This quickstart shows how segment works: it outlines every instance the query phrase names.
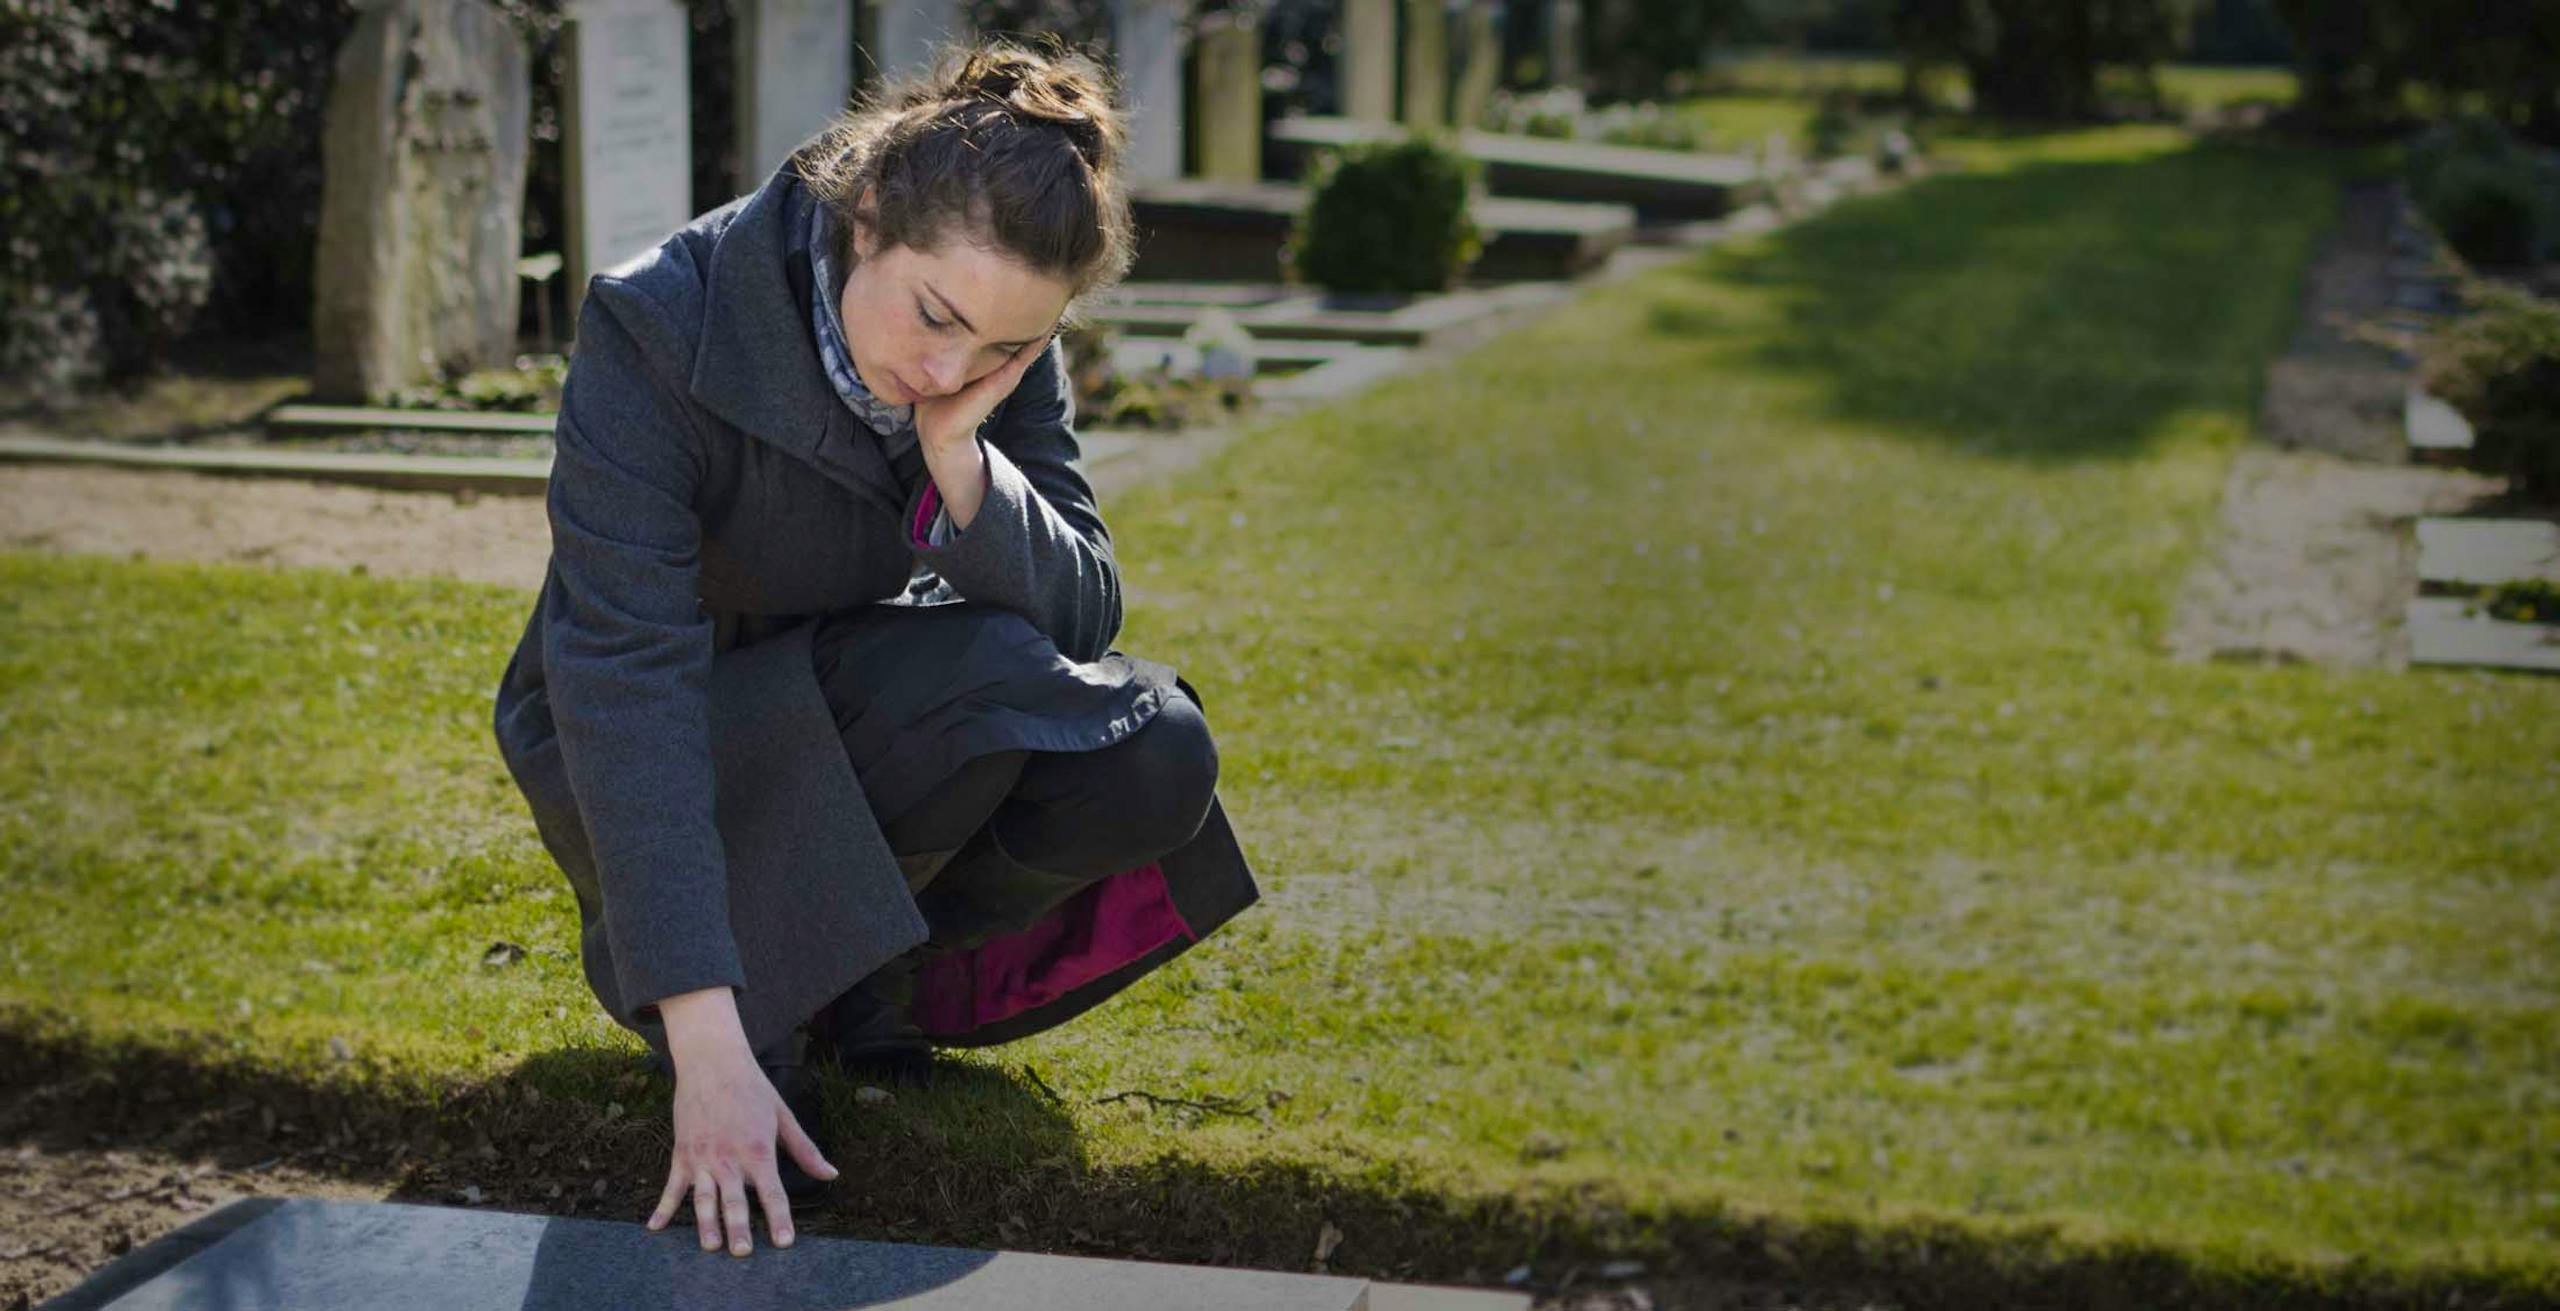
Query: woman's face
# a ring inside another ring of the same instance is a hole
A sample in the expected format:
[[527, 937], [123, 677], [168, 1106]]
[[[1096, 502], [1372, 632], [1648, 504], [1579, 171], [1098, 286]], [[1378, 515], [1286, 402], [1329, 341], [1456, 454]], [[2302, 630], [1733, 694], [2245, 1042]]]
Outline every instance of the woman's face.
[[1065, 310], [1071, 289], [1066, 282], [1037, 273], [1007, 256], [955, 236], [930, 253], [899, 245], [877, 247], [866, 230], [856, 229], [854, 261], [839, 306], [857, 374], [876, 398], [898, 406], [951, 394], [1001, 367], [1024, 346], [1048, 341]]

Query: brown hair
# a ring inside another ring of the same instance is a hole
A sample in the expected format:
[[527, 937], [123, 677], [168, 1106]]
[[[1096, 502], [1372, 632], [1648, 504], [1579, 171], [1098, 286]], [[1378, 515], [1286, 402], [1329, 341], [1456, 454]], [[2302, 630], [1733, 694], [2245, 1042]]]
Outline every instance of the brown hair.
[[793, 157], [793, 166], [835, 218], [848, 243], [858, 226], [879, 242], [930, 251], [952, 236], [987, 245], [1041, 273], [1069, 283], [1074, 298], [1117, 281], [1128, 272], [1135, 250], [1133, 223], [1118, 173], [1125, 135], [1108, 76], [1093, 60], [1062, 48], [1045, 53], [999, 40], [947, 53], [932, 74], [890, 83], [844, 113]]

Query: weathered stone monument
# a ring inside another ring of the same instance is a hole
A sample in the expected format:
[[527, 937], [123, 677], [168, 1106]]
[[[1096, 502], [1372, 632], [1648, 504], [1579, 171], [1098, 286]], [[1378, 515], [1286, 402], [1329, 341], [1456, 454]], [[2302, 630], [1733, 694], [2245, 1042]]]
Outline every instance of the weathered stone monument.
[[942, 48], [971, 39], [972, 27], [961, 0], [880, 0], [865, 6], [871, 29], [867, 36], [871, 62], [880, 74], [892, 77], [907, 76], [930, 70]]
[[477, 0], [381, 0], [363, 10], [338, 54], [326, 111], [321, 221], [316, 255], [314, 393], [325, 399], [375, 401], [439, 373], [497, 364], [512, 355], [518, 306], [517, 267], [530, 95], [524, 46], [496, 9]]
[[569, 71], [563, 98], [569, 276], [572, 322], [589, 276], [654, 248], [692, 215], [687, 16], [678, 0], [576, 0], [562, 37]]
[[854, 0], [738, 0], [734, 39], [739, 191], [752, 190], [779, 167], [793, 150], [847, 105], [853, 87]]
[[1488, 116], [1494, 91], [1500, 86], [1503, 48], [1502, 25], [1502, 0], [1470, 0], [1459, 21], [1461, 35], [1459, 66], [1451, 109], [1452, 123], [1463, 130], [1481, 127]]
[[1338, 63], [1339, 115], [1353, 120], [1382, 123], [1392, 121], [1396, 114], [1397, 38], [1397, 0], [1342, 0], [1340, 21], [1341, 52]]
[[1198, 117], [1197, 176], [1214, 181], [1247, 184], [1258, 183], [1261, 177], [1262, 135], [1261, 36], [1257, 15], [1250, 10], [1202, 16], [1197, 28], [1194, 103]]
[[1113, 0], [1111, 9], [1113, 53], [1128, 111], [1130, 176], [1139, 182], [1179, 179], [1184, 171], [1187, 144], [1184, 132], [1182, 21], [1189, 8], [1188, 0]]
[[1414, 129], [1431, 129], [1446, 126], [1449, 95], [1448, 62], [1448, 15], [1444, 0], [1405, 0], [1405, 28], [1403, 50], [1402, 121]]

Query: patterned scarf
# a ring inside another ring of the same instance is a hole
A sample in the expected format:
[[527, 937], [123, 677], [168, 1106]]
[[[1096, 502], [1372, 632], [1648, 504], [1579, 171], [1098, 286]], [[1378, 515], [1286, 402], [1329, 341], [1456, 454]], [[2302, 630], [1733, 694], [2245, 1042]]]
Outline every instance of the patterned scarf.
[[851, 412], [881, 438], [885, 451], [893, 461], [917, 443], [912, 405], [890, 405], [878, 399], [857, 377], [838, 306], [843, 284], [833, 265], [841, 246], [826, 204], [813, 205], [809, 240], [815, 289], [813, 297], [813, 329], [819, 354], [832, 387]]

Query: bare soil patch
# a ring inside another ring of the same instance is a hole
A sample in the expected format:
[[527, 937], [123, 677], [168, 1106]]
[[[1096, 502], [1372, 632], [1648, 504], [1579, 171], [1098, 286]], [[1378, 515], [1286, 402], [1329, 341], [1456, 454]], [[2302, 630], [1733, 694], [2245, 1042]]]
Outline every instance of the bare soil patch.
[[[545, 507], [539, 498], [379, 490], [300, 481], [67, 465], [0, 464], [0, 548], [364, 572], [383, 576], [444, 577], [534, 590], [544, 577], [550, 545]], [[1103, 497], [1195, 465], [1239, 435], [1231, 428], [1152, 435], [1115, 447], [1087, 473]]]
[[540, 584], [548, 560], [549, 536], [543, 503], [532, 497], [460, 497], [435, 493], [395, 492], [270, 479], [234, 479], [182, 473], [39, 465], [0, 466], [0, 548], [299, 568], [354, 569], [387, 576], [442, 576], [532, 589]]

